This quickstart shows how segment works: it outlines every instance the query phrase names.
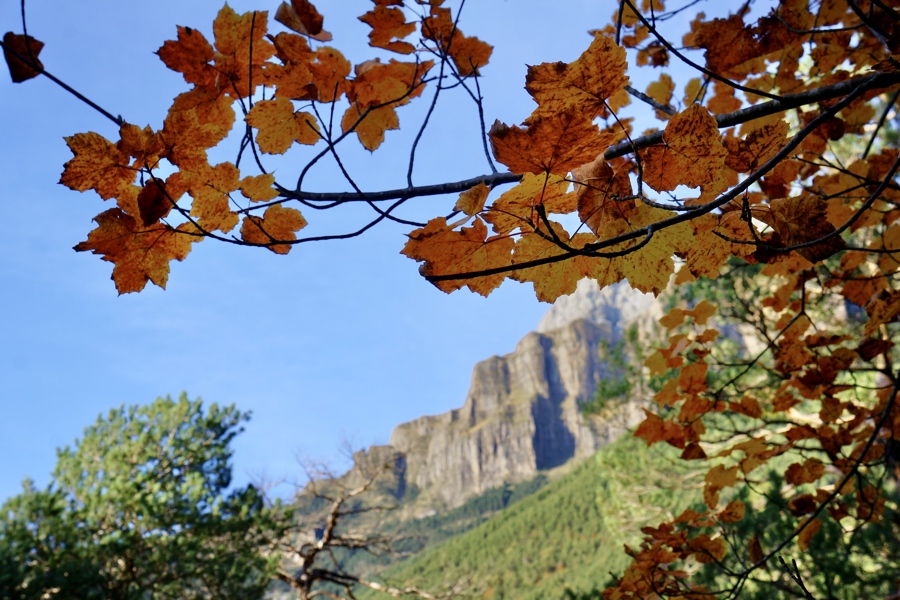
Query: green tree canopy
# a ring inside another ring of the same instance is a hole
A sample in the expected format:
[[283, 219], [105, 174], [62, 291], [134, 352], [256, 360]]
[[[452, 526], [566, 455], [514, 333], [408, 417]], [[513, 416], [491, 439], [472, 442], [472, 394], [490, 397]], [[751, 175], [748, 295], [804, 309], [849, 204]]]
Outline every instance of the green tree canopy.
[[26, 480], [23, 492], [0, 507], [0, 598], [156, 599], [223, 598], [260, 598], [268, 581], [270, 561], [262, 549], [280, 527], [274, 513], [265, 507], [261, 493], [253, 486], [231, 489], [230, 443], [250, 417], [231, 406], [220, 407], [213, 403], [205, 411], [200, 400], [190, 401], [184, 393], [176, 402], [167, 396], [145, 406], [123, 406], [98, 419], [73, 446], [58, 450], [58, 462], [51, 484], [42, 491]]

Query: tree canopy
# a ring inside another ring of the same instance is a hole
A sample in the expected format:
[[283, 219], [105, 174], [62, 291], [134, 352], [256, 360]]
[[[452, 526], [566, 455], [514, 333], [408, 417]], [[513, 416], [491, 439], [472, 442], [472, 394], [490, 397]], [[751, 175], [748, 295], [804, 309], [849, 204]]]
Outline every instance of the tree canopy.
[[24, 491], [0, 506], [0, 598], [38, 599], [52, 596], [89, 599], [210, 598], [260, 597], [269, 581], [270, 561], [264, 550], [280, 528], [277, 516], [264, 506], [262, 494], [253, 486], [231, 489], [230, 443], [249, 415], [230, 407], [211, 405], [205, 411], [200, 400], [191, 401], [183, 394], [177, 401], [161, 397], [150, 405], [121, 407], [98, 419], [73, 446], [61, 449], [51, 485], [41, 491], [26, 481]]
[[[464, 287], [486, 296], [507, 278], [532, 284], [539, 299], [552, 302], [586, 276], [604, 286], [623, 281], [646, 293], [721, 279], [710, 297], [685, 298], [660, 323], [672, 333], [664, 346], [649, 354], [644, 366], [663, 382], [636, 434], [649, 444], [665, 442], [705, 468], [704, 506], [649, 528], [623, 577], [604, 593], [610, 598], [736, 594], [788, 545], [804, 551], [836, 526], [843, 541], [893, 511], [900, 424], [898, 360], [894, 347], [900, 308], [900, 200], [897, 174], [900, 158], [891, 126], [900, 85], [900, 6], [897, 0], [781, 0], [761, 9], [750, 3], [728, 3], [730, 13], [713, 19], [698, 11], [686, 30], [671, 26], [698, 2], [652, 0], [609, 2], [609, 19], [595, 23], [579, 59], [529, 66], [524, 84], [537, 106], [522, 124], [508, 124], [483, 111], [479, 79], [488, 74], [492, 47], [466, 34], [464, 2], [378, 0], [359, 18], [370, 27], [371, 58], [352, 65], [324, 27], [325, 19], [308, 0], [281, 3], [271, 23], [267, 11], [238, 14], [225, 5], [212, 22], [212, 36], [185, 25], [157, 51], [165, 66], [182, 74], [188, 89], [174, 99], [162, 125], [139, 127], [91, 104], [120, 127], [117, 141], [84, 132], [65, 138], [74, 156], [64, 166], [60, 183], [76, 191], [92, 190], [113, 205], [95, 217], [97, 226], [76, 248], [113, 263], [112, 278], [119, 293], [138, 292], [149, 282], [165, 287], [171, 260], [185, 260], [195, 243], [206, 238], [286, 254], [297, 244], [357, 236], [388, 219], [410, 226], [402, 253], [420, 263], [420, 274], [446, 293]], [[422, 186], [412, 183], [418, 145], [441, 142], [428, 135], [432, 108], [453, 90], [468, 96], [477, 109], [486, 169], [464, 180]], [[422, 122], [402, 126], [416, 131], [403, 164], [407, 187], [369, 191], [358, 186], [341, 153], [352, 143], [376, 153], [411, 102], [429, 103]], [[777, 541], [741, 537], [740, 524], [754, 507], [740, 495], [768, 480], [767, 464], [781, 472], [786, 485], [760, 493], [766, 503], [784, 500], [792, 525]], [[27, 35], [23, 18], [22, 33], [7, 33], [2, 45], [14, 82], [49, 74], [37, 59], [43, 43]], [[350, 206], [371, 209], [372, 219], [357, 229], [304, 237], [307, 216]], [[308, 190], [304, 183], [310, 170], [330, 159], [345, 176], [333, 191]], [[726, 344], [722, 321], [730, 315], [744, 321], [759, 344]], [[297, 179], [278, 180], [267, 164], [271, 154], [297, 154]], [[422, 197], [440, 208], [426, 223], [406, 218], [401, 211]], [[207, 153], [237, 131], [235, 161], [210, 164]], [[660, 71], [644, 92], [631, 86], [636, 71]], [[716, 565], [726, 578], [711, 582], [692, 577], [706, 565]], [[635, 128], [648, 117], [657, 121], [648, 130]]]

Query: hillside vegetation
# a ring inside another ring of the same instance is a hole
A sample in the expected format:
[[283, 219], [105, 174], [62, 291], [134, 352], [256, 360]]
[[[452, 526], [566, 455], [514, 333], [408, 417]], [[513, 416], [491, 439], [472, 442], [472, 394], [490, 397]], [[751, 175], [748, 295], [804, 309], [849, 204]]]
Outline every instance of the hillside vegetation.
[[[699, 499], [702, 480], [686, 464], [675, 462], [676, 454], [659, 446], [649, 448], [641, 441], [626, 435], [565, 475], [468, 532], [426, 550], [383, 573], [384, 581], [416, 585], [434, 591], [446, 589], [461, 581], [466, 582], [469, 595], [499, 600], [504, 598], [533, 599], [564, 598], [566, 588], [577, 593], [603, 587], [612, 574], [620, 574], [629, 561], [623, 544], [639, 541], [635, 533], [640, 527], [677, 513]], [[372, 600], [386, 597], [376, 592], [366, 591], [359, 596]]]

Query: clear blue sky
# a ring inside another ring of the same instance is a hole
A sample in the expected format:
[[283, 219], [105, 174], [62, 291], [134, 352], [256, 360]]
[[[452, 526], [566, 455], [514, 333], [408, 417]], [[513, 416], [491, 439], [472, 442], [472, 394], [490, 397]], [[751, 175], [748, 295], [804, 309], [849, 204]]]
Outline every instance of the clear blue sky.
[[[0, 196], [7, 222], [0, 240], [0, 383], [0, 500], [18, 492], [25, 477], [47, 484], [57, 448], [71, 443], [99, 414], [121, 404], [146, 403], [161, 395], [181, 393], [253, 411], [253, 419], [236, 443], [235, 466], [239, 484], [262, 473], [274, 478], [299, 475], [294, 455], [325, 459], [336, 456], [344, 437], [357, 446], [386, 442], [392, 428], [401, 422], [462, 405], [474, 363], [512, 350], [519, 338], [534, 328], [547, 306], [536, 302], [530, 286], [507, 282], [487, 300], [465, 290], [447, 296], [419, 277], [416, 263], [398, 254], [405, 240], [403, 227], [387, 225], [355, 240], [297, 247], [288, 257], [206, 241], [197, 245], [184, 263], [174, 263], [167, 292], [149, 285], [145, 292], [118, 297], [110, 280], [111, 264], [70, 249], [92, 229], [91, 217], [108, 208], [92, 191], [81, 195], [57, 184], [63, 163], [71, 157], [62, 136], [92, 130], [116, 140], [116, 126], [42, 77], [16, 86], [0, 74]], [[176, 23], [199, 29], [209, 38], [219, 3], [161, 0], [148, 7], [112, 0], [72, 3], [32, 0], [28, 3], [29, 33], [46, 43], [41, 59], [47, 69], [126, 121], [159, 128], [172, 97], [188, 88], [179, 75], [167, 70], [153, 52], [174, 35]], [[487, 121], [521, 122], [535, 106], [523, 89], [526, 64], [574, 59], [591, 43], [587, 31], [607, 24], [617, 3], [588, 0], [469, 0], [460, 28], [496, 46], [481, 83]], [[418, 156], [417, 184], [468, 178], [486, 172], [473, 105], [460, 94], [445, 96]], [[404, 186], [409, 130], [387, 133], [387, 142], [373, 156], [361, 151], [347, 153], [348, 164], [368, 190]], [[318, 5], [339, 49], [355, 64], [379, 54], [366, 46], [368, 27], [355, 19], [372, 5], [365, 0], [319, 0]], [[407, 214], [421, 218], [447, 213], [454, 198], [428, 198]], [[309, 179], [309, 190], [346, 191], [332, 170], [324, 169]], [[312, 226], [333, 231], [360, 216], [307, 214]], [[3, 30], [21, 31], [18, 2], [5, 2], [0, 9]], [[268, 9], [274, 15], [276, 0], [231, 1], [234, 10]], [[425, 101], [400, 109], [401, 126], [418, 123]], [[276, 163], [276, 175], [291, 180], [305, 154], [294, 151], [295, 162]], [[233, 147], [213, 159], [235, 160]], [[648, 78], [634, 85], [645, 89]]]

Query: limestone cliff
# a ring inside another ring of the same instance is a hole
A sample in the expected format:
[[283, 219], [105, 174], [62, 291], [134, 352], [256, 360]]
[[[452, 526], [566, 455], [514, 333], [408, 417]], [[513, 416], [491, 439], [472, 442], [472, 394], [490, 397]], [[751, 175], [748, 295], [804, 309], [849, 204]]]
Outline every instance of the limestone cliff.
[[600, 357], [601, 343], [615, 344], [629, 326], [650, 318], [656, 311], [655, 301], [622, 285], [601, 292], [595, 283], [581, 283], [576, 293], [554, 306], [542, 321], [538, 331], [527, 334], [512, 353], [483, 360], [474, 367], [470, 388], [463, 407], [440, 415], [423, 417], [398, 426], [391, 435], [390, 446], [406, 455], [399, 488], [417, 487], [421, 507], [456, 507], [470, 497], [507, 482], [514, 482], [532, 478], [538, 471], [555, 468], [572, 459], [587, 457], [641, 419], [641, 398], [629, 398], [598, 417], [585, 417], [578, 406], [592, 398], [601, 378], [609, 375], [609, 366]]

